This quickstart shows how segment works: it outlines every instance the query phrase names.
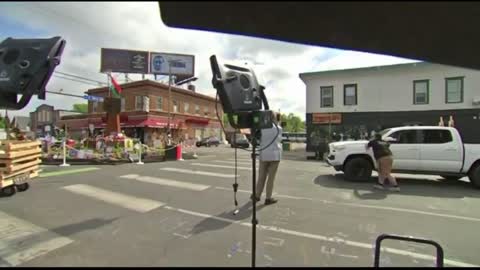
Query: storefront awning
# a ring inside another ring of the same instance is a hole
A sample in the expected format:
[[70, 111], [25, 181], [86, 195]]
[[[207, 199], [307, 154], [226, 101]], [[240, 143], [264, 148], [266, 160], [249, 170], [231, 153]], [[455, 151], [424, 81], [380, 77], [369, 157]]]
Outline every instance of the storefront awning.
[[[122, 117], [120, 120], [120, 128], [139, 127], [162, 128], [168, 128], [168, 117], [142, 117], [138, 118], [134, 117]], [[61, 124], [67, 124], [68, 129], [88, 129], [89, 124], [94, 124], [95, 128], [106, 128], [106, 123], [101, 120], [100, 121], [91, 119], [83, 118], [85, 119], [65, 120], [60, 120]], [[182, 127], [182, 121], [175, 119], [170, 119], [170, 128], [177, 129]]]
[[191, 123], [195, 124], [208, 125], [209, 123], [209, 119], [195, 118], [187, 118], [185, 121], [185, 123]]

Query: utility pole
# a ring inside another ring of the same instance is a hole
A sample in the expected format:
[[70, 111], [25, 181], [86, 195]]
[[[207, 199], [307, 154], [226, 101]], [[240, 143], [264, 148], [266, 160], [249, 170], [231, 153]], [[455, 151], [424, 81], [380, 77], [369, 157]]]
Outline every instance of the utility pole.
[[169, 59], [168, 63], [169, 67], [169, 76], [168, 93], [168, 97], [169, 95], [168, 102], [168, 134], [171, 134], [171, 126], [170, 128], [171, 120], [171, 102], [172, 104], [171, 97], [171, 86], [172, 82], [171, 67], [171, 62]]

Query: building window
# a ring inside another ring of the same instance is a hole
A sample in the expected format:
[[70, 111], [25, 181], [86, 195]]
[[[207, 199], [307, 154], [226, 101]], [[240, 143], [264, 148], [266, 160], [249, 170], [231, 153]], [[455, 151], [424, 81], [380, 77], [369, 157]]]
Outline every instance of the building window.
[[184, 113], [189, 113], [189, 103], [185, 102], [184, 105]]
[[357, 105], [357, 84], [347, 84], [345, 85], [344, 86], [344, 105]]
[[122, 97], [121, 100], [121, 112], [124, 112], [125, 110], [125, 97]]
[[143, 110], [143, 96], [135, 96], [135, 110], [139, 111]]
[[157, 101], [156, 105], [156, 109], [162, 111], [163, 109], [163, 97], [159, 96], [158, 96], [156, 100]]
[[200, 106], [199, 105], [195, 105], [195, 114], [199, 115], [200, 113]]
[[329, 86], [327, 87], [321, 87], [321, 107], [333, 107], [333, 86]]
[[204, 116], [208, 116], [209, 114], [209, 108], [206, 106], [204, 109]]
[[413, 82], [414, 100], [414, 104], [428, 104], [429, 102], [429, 80], [417, 80]]
[[463, 77], [457, 77], [453, 78], [446, 78], [446, 103], [462, 103], [463, 101]]
[[173, 112], [176, 113], [178, 112], [178, 102], [175, 100], [173, 100]]
[[92, 112], [96, 113], [98, 110], [98, 102], [94, 101], [92, 103]]

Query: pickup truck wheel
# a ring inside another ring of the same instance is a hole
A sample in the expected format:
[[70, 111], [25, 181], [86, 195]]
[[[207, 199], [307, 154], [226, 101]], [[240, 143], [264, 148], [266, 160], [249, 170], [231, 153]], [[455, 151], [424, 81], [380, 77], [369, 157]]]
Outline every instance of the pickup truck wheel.
[[363, 181], [369, 181], [372, 174], [373, 167], [371, 163], [366, 159], [361, 157], [357, 157], [349, 160], [347, 162], [344, 167], [344, 173], [347, 180], [352, 181], [358, 182]]
[[480, 189], [480, 164], [478, 164], [470, 171], [469, 175], [469, 179], [471, 183], [475, 188]]
[[450, 181], [454, 181], [458, 180], [462, 178], [462, 176], [451, 176], [441, 175], [441, 177], [445, 179]]

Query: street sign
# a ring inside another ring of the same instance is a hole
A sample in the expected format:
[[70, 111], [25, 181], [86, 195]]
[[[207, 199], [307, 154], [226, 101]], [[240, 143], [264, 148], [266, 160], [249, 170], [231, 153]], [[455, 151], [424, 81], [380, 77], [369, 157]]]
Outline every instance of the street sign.
[[95, 96], [88, 95], [84, 95], [83, 98], [90, 101], [103, 102], [104, 100], [104, 98], [103, 97]]

